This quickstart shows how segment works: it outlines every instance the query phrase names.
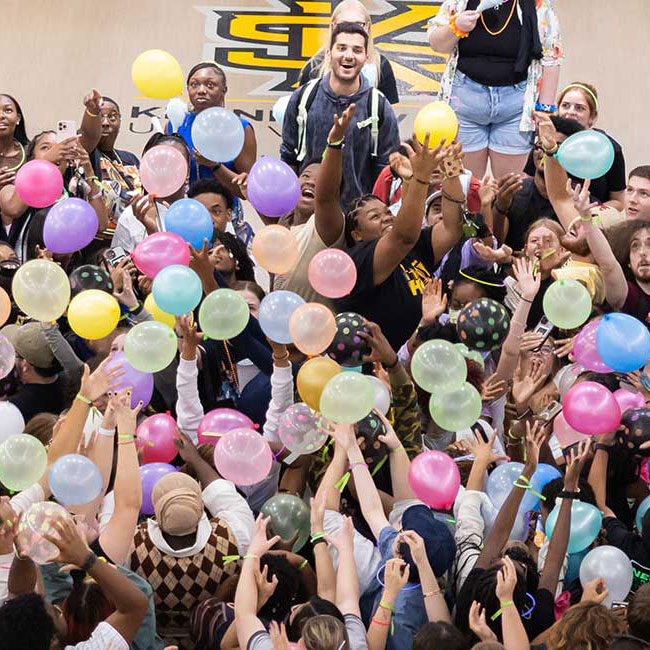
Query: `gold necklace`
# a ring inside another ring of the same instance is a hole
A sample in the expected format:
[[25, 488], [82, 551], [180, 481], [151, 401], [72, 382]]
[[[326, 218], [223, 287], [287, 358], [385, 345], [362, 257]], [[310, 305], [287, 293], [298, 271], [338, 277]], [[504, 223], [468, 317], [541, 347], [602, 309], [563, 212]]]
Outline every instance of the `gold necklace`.
[[514, 14], [514, 11], [518, 0], [513, 0], [513, 2], [509, 16], [502, 28], [499, 31], [493, 32], [489, 29], [484, 20], [483, 13], [481, 13], [481, 21], [486, 31], [492, 36], [497, 36], [504, 32], [508, 26]]

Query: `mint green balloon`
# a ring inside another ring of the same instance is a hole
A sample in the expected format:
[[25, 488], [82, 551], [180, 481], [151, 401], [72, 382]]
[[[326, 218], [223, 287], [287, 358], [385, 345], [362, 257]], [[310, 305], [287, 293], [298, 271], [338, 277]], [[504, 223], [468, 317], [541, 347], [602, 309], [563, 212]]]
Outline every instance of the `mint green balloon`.
[[424, 390], [431, 393], [438, 390], [460, 386], [465, 380], [467, 376], [467, 367], [462, 352], [453, 344], [444, 340], [432, 340], [424, 343], [417, 348], [411, 360], [411, 373], [415, 382]]
[[372, 382], [364, 375], [354, 372], [347, 371], [338, 374], [328, 381], [323, 390], [320, 400], [320, 411], [324, 417], [336, 423], [344, 423], [353, 424], [366, 417], [373, 408], [375, 399], [375, 390]]
[[129, 331], [124, 341], [124, 353], [128, 362], [137, 370], [148, 373], [159, 372], [168, 366], [175, 358], [177, 351], [177, 338], [173, 330], [166, 324], [156, 321], [146, 321], [138, 324]]
[[560, 279], [552, 283], [545, 292], [543, 300], [543, 310], [548, 320], [560, 329], [570, 330], [581, 326], [590, 316], [592, 309], [592, 302], [589, 292], [580, 282], [570, 279]]
[[470, 350], [465, 344], [461, 343], [457, 343], [453, 346], [459, 350], [462, 355], [467, 359], [473, 360], [480, 365], [483, 370], [485, 369], [485, 363], [482, 355], [479, 351], [475, 350]]
[[240, 334], [247, 325], [250, 315], [249, 308], [244, 298], [236, 291], [225, 288], [221, 288], [210, 293], [203, 301], [200, 307], [198, 318], [201, 331], [209, 337], [218, 340], [228, 340]]
[[10, 437], [0, 444], [0, 482], [10, 490], [18, 491], [26, 489], [41, 479], [47, 468], [47, 453], [42, 443], [33, 436], [22, 433]]
[[460, 386], [450, 389], [437, 391], [431, 396], [429, 405], [431, 415], [435, 423], [443, 429], [454, 432], [471, 427], [478, 419], [481, 413], [482, 405], [481, 397], [477, 390], [470, 384], [466, 382]]

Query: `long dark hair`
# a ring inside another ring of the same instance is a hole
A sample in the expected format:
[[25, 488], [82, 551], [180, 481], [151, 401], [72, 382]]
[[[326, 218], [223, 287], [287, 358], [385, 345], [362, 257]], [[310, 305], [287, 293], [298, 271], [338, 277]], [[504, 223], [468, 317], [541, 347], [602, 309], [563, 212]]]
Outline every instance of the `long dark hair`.
[[24, 146], [28, 145], [29, 139], [26, 133], [26, 128], [24, 114], [19, 102], [12, 96], [6, 93], [0, 93], [0, 95], [8, 98], [13, 102], [20, 117], [20, 121], [15, 128], [14, 139]]
[[238, 238], [230, 233], [217, 231], [215, 234], [215, 244], [218, 242], [225, 246], [227, 250], [231, 253], [239, 268], [235, 269], [235, 278], [239, 281], [255, 281], [254, 269], [254, 265], [247, 251], [245, 244]]

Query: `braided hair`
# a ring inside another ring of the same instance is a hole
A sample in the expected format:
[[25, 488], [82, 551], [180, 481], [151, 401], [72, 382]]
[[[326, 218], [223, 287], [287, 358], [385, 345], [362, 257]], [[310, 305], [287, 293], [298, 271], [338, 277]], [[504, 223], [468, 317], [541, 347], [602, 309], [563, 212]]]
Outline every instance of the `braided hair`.
[[371, 193], [358, 197], [351, 202], [345, 217], [345, 238], [347, 246], [351, 248], [355, 245], [356, 242], [351, 233], [358, 227], [358, 220], [359, 210], [365, 206], [369, 201], [374, 200], [382, 201], [379, 197]]

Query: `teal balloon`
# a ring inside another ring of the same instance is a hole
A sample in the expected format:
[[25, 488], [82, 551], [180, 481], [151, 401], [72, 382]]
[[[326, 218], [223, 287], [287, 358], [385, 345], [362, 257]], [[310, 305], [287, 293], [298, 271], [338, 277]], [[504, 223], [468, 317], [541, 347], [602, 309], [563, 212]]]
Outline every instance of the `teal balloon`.
[[465, 381], [467, 376], [467, 367], [462, 353], [450, 342], [443, 340], [432, 340], [424, 343], [417, 348], [411, 360], [411, 373], [415, 382], [424, 390], [431, 393], [437, 390], [461, 386]]
[[311, 530], [310, 515], [310, 509], [301, 498], [288, 494], [277, 494], [266, 502], [262, 507], [261, 512], [264, 516], [272, 518], [269, 524], [269, 532], [271, 536], [278, 535], [285, 541], [296, 539], [292, 549], [294, 553], [298, 552], [305, 544], [310, 535]]
[[543, 300], [543, 310], [548, 320], [560, 329], [570, 330], [579, 327], [586, 322], [592, 312], [592, 302], [588, 291], [580, 282], [570, 279], [560, 279], [552, 283], [545, 292]]
[[644, 366], [650, 357], [650, 333], [645, 324], [631, 315], [620, 313], [610, 313], [603, 316], [598, 326], [596, 336], [596, 346], [598, 354], [604, 363], [615, 371], [620, 372], [633, 372]]
[[22, 433], [9, 437], [0, 444], [0, 482], [10, 490], [18, 491], [26, 489], [41, 479], [47, 468], [47, 453], [42, 443], [33, 436]]
[[374, 405], [375, 397], [375, 391], [373, 383], [362, 374], [346, 371], [338, 374], [328, 381], [324, 388], [320, 398], [320, 411], [324, 417], [336, 423], [342, 423], [353, 424], [365, 418], [371, 411]]
[[604, 176], [613, 165], [615, 154], [612, 142], [604, 133], [591, 129], [576, 133], [565, 140], [560, 146], [556, 156], [557, 160], [568, 173], [580, 179], [595, 179]]
[[250, 316], [250, 310], [245, 300], [238, 292], [225, 288], [212, 291], [203, 301], [199, 310], [198, 318], [201, 331], [209, 337], [218, 340], [228, 340], [240, 334], [247, 326]]
[[124, 344], [124, 353], [128, 362], [137, 370], [148, 373], [158, 372], [169, 366], [176, 356], [177, 350], [177, 338], [173, 330], [166, 324], [156, 321], [145, 321], [134, 326], [127, 334]]
[[[579, 552], [590, 546], [599, 534], [602, 523], [602, 514], [598, 508], [585, 502], [579, 501], [572, 501], [571, 519], [570, 536], [567, 550], [569, 554]], [[547, 537], [551, 538], [556, 524], [561, 504], [557, 504], [547, 517], [545, 530]]]
[[429, 405], [431, 415], [435, 423], [440, 427], [448, 431], [457, 431], [471, 427], [478, 419], [481, 413], [482, 403], [481, 397], [477, 390], [470, 384], [466, 382], [461, 385], [453, 388], [441, 389], [432, 394]]
[[641, 533], [642, 531], [642, 526], [643, 518], [646, 513], [650, 507], [650, 495], [642, 501], [637, 510], [636, 517], [635, 521], [638, 532]]
[[197, 274], [192, 269], [182, 265], [171, 265], [159, 271], [153, 282], [152, 292], [156, 303], [161, 310], [169, 314], [179, 315], [186, 314], [194, 310], [201, 300], [203, 293], [201, 281]]

